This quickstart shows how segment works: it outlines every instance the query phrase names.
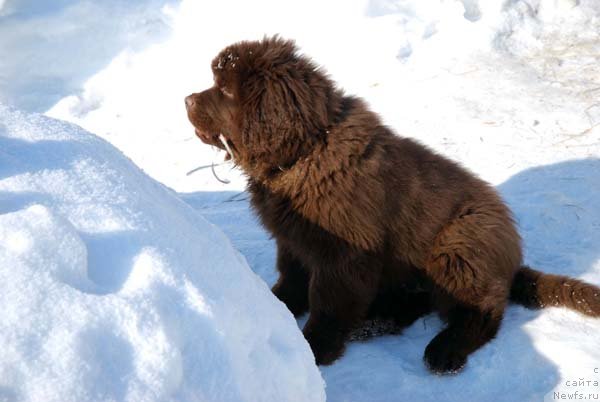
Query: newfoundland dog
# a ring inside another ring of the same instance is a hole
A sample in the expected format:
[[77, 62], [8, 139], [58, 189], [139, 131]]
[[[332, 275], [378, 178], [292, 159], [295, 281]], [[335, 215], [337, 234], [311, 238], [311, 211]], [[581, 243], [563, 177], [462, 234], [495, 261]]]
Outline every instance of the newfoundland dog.
[[545, 274], [522, 265], [521, 243], [511, 213], [494, 189], [462, 167], [413, 140], [395, 135], [361, 99], [345, 95], [317, 64], [299, 53], [293, 42], [276, 37], [233, 44], [221, 51], [211, 64], [215, 86], [185, 98], [188, 116], [202, 142], [222, 148], [247, 175], [252, 206], [276, 240], [279, 278], [272, 291], [297, 316], [309, 311], [310, 315], [303, 331], [318, 364], [330, 364], [342, 355], [349, 333], [368, 317], [392, 318], [399, 326], [407, 326], [423, 315], [436, 310], [448, 325], [430, 341], [424, 352], [425, 363], [434, 373], [451, 373], [463, 368], [469, 355], [496, 336], [508, 300], [533, 308], [565, 306], [591, 316], [600, 316], [600, 288], [568, 277]]

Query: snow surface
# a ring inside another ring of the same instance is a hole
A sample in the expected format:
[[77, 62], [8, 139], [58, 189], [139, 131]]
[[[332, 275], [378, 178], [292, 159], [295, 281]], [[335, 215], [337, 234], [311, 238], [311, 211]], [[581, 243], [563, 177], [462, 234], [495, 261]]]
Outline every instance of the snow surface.
[[[593, 369], [600, 366], [600, 320], [587, 318], [565, 309], [528, 310], [519, 306], [509, 306], [497, 338], [471, 356], [464, 371], [455, 376], [443, 377], [432, 375], [423, 365], [422, 356], [427, 343], [442, 329], [442, 322], [433, 314], [419, 320], [400, 335], [390, 335], [349, 344], [344, 356], [332, 366], [319, 367], [326, 381], [327, 401], [396, 401], [405, 399], [419, 401], [540, 401], [553, 392], [582, 392], [586, 388], [565, 386], [565, 382], [580, 379], [600, 381], [600, 377]], [[547, 272], [566, 274], [600, 285], [600, 159], [576, 160], [527, 169], [497, 187], [515, 212], [525, 244], [526, 262]], [[273, 269], [275, 245], [266, 232], [256, 224], [244, 192], [197, 192], [183, 195], [183, 199], [195, 207], [209, 220], [222, 228], [241, 252], [247, 256], [249, 265], [271, 286], [278, 276]], [[600, 388], [587, 389], [586, 394], [600, 395]]]
[[218, 175], [231, 179], [230, 186], [216, 182], [209, 169], [186, 177], [186, 171], [222, 158], [195, 138], [182, 106], [184, 96], [213, 85], [209, 62], [224, 45], [236, 40], [261, 38], [266, 32], [296, 39], [302, 50], [324, 66], [346, 91], [364, 97], [399, 133], [415, 137], [461, 162], [495, 185], [529, 167], [577, 158], [600, 155], [597, 145], [600, 141], [600, 1], [581, 0], [576, 8], [570, 0], [465, 1], [467, 12], [461, 1], [422, 0], [322, 1], [288, 2], [265, 0], [254, 2], [200, 2], [184, 0], [177, 9], [167, 9], [172, 31], [167, 40], [150, 43], [144, 51], [134, 52], [128, 47], [84, 84], [82, 91], [65, 97], [47, 112], [51, 116], [73, 121], [114, 143], [153, 177], [178, 191], [243, 189], [245, 181], [240, 175], [222, 166]]
[[111, 145], [73, 125], [42, 116], [16, 112], [0, 105], [0, 298], [2, 317], [0, 321], [0, 401], [300, 401], [325, 400], [323, 383], [310, 350], [292, 316], [248, 266], [221, 231], [209, 223], [167, 189], [144, 174]]
[[[74, 122], [112, 142], [152, 177], [179, 192], [180, 197], [223, 230], [251, 267], [268, 285], [275, 283], [274, 245], [248, 209], [243, 176], [226, 165], [218, 168], [219, 177], [231, 179], [231, 184], [222, 184], [206, 169], [186, 176], [194, 167], [222, 161], [223, 155], [197, 141], [182, 106], [184, 96], [212, 85], [209, 62], [220, 49], [233, 41], [277, 33], [296, 40], [302, 50], [324, 66], [347, 92], [364, 97], [398, 133], [416, 138], [466, 166], [497, 186], [515, 212], [525, 243], [525, 262], [545, 271], [568, 274], [600, 285], [600, 14], [599, 0], [459, 0], [253, 1], [150, 1], [93, 3], [100, 12], [119, 13], [118, 26], [141, 24], [146, 27], [130, 38], [119, 29], [79, 31], [61, 50], [37, 42], [31, 33], [36, 31], [15, 29], [22, 24], [38, 27], [36, 15], [43, 14], [47, 31], [40, 37], [53, 38], [80, 20], [39, 3], [7, 0], [0, 12], [0, 53], [11, 56], [0, 60], [0, 99], [15, 106]], [[346, 355], [332, 366], [321, 368], [329, 401], [466, 400], [536, 401], [553, 397], [551, 391], [590, 391], [581, 387], [566, 386], [566, 380], [600, 380], [593, 368], [600, 367], [600, 320], [586, 318], [569, 311], [554, 308], [536, 312], [510, 306], [498, 337], [471, 357], [464, 372], [454, 377], [436, 377], [425, 371], [421, 358], [425, 345], [443, 325], [433, 315], [418, 321], [399, 336], [385, 336], [349, 345]], [[97, 23], [93, 14], [81, 12], [82, 25]], [[57, 69], [33, 68], [29, 62], [35, 58]], [[92, 3], [64, 0], [59, 3], [79, 8]], [[22, 3], [29, 12], [18, 12]], [[78, 55], [81, 43], [87, 51]]]
[[40, 111], [45, 111], [67, 93], [77, 92], [90, 75], [105, 67], [109, 60], [121, 51], [124, 42], [133, 50], [144, 48], [148, 40], [160, 40], [168, 31], [168, 18], [160, 9], [167, 1], [161, 0], [152, 0], [125, 2], [118, 0], [105, 0], [101, 2], [90, 0], [54, 0], [50, 1], [30, 0], [0, 0], [0, 52], [3, 56], [0, 62], [0, 102], [9, 102], [20, 109]]

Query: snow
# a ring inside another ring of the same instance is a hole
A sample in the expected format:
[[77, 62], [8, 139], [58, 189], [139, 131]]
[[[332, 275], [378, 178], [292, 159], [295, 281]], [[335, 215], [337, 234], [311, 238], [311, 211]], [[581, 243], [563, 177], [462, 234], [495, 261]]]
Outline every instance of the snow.
[[[423, 352], [427, 344], [442, 328], [440, 320], [432, 314], [418, 321], [400, 335], [385, 336], [349, 344], [345, 354], [335, 365], [320, 368], [327, 385], [327, 401], [395, 401], [408, 395], [411, 400], [464, 401], [467, 394], [469, 400], [530, 401], [543, 400], [545, 395], [555, 392], [583, 392], [585, 387], [565, 387], [565, 381], [581, 379], [600, 381], [593, 369], [600, 366], [599, 332], [600, 320], [587, 318], [567, 310], [554, 308], [541, 311], [531, 311], [519, 306], [512, 306], [508, 309], [498, 337], [471, 356], [465, 369], [458, 376], [438, 377], [427, 371], [422, 361]], [[515, 212], [525, 244], [526, 262], [545, 271], [579, 277], [596, 284], [600, 284], [600, 211], [597, 206], [600, 199], [600, 159], [582, 159], [526, 169], [497, 187]], [[276, 245], [256, 223], [244, 194], [233, 192], [197, 192], [184, 195], [183, 199], [196, 208], [210, 221], [221, 227], [239, 250], [247, 256], [250, 266], [271, 286], [278, 277], [273, 269]], [[588, 391], [597, 395], [600, 391], [597, 387]]]
[[124, 2], [117, 0], [91, 1], [64, 0], [48, 2], [35, 0], [5, 0], [4, 8], [0, 2], [0, 52], [11, 56], [0, 61], [0, 101], [26, 110], [45, 111], [67, 93], [78, 91], [89, 76], [105, 66], [109, 60], [121, 51], [124, 41], [133, 50], [144, 48], [147, 40], [160, 40], [168, 31], [168, 18], [159, 8], [167, 2], [161, 0], [147, 0], [143, 2]]
[[310, 350], [289, 311], [271, 293], [268, 287], [254, 274], [223, 233], [178, 199], [170, 190], [148, 177], [111, 145], [73, 125], [39, 115], [17, 112], [0, 105], [0, 302], [3, 311], [0, 323], [0, 401], [291, 401], [324, 400], [323, 383]]
[[[142, 0], [124, 3], [64, 0], [51, 7], [38, 2], [6, 0], [0, 10], [0, 53], [11, 55], [0, 60], [0, 100], [16, 107], [73, 122], [111, 142], [153, 178], [180, 193], [170, 192], [169, 205], [178, 197], [224, 231], [251, 268], [268, 285], [275, 283], [274, 244], [249, 210], [243, 175], [226, 164], [216, 168], [219, 178], [231, 180], [229, 185], [217, 181], [208, 168], [186, 176], [191, 169], [223, 160], [224, 155], [197, 141], [184, 113], [183, 97], [212, 85], [209, 63], [217, 52], [230, 42], [277, 33], [296, 40], [301, 49], [325, 67], [344, 89], [365, 99], [398, 133], [415, 138], [463, 164], [496, 186], [514, 211], [524, 240], [525, 262], [546, 272], [568, 274], [600, 285], [600, 41], [600, 3], [596, 0], [378, 0], [289, 2], [272, 0], [216, 2]], [[552, 400], [553, 392], [588, 391], [565, 383], [571, 380], [599, 380], [594, 368], [600, 367], [600, 322], [559, 308], [534, 312], [512, 305], [497, 338], [473, 355], [461, 375], [440, 378], [427, 372], [421, 360], [424, 347], [443, 324], [432, 315], [418, 321], [399, 336], [385, 336], [350, 344], [345, 356], [332, 366], [320, 368], [329, 401], [464, 400]], [[60, 283], [105, 290], [103, 297], [119, 292], [134, 272], [129, 264], [138, 250], [123, 227], [140, 221], [122, 210], [132, 205], [130, 196], [119, 201], [119, 187], [111, 186], [112, 193], [98, 194], [92, 185], [72, 181], [71, 191], [62, 184], [49, 188], [65, 166], [87, 173], [88, 166], [72, 163], [70, 151], [55, 152], [56, 143], [24, 149], [21, 143], [10, 143], [13, 153], [0, 148], [2, 182], [29, 170], [19, 155], [23, 151], [33, 160], [47, 160], [48, 168], [34, 170], [53, 199], [23, 189], [7, 198], [0, 191], [0, 213], [17, 213], [33, 202], [48, 207], [52, 218], [42, 219], [44, 213], [34, 208], [35, 235], [44, 233], [38, 222], [68, 221], [88, 251], [87, 279], [68, 261], [61, 264]], [[115, 359], [68, 351], [88, 360], [99, 377]], [[76, 196], [69, 193], [80, 188], [80, 194], [97, 205], [86, 219], [77, 213]], [[11, 236], [10, 249], [27, 249], [35, 237], [24, 234]], [[101, 230], [126, 232], [117, 237], [87, 236], [80, 232]], [[158, 220], [169, 223], [158, 199], [150, 205]], [[139, 174], [124, 187], [136, 188], [148, 179]], [[182, 226], [203, 234], [197, 217]], [[117, 393], [122, 387], [91, 386], [86, 389]], [[303, 343], [297, 330], [287, 344]], [[105, 266], [128, 267], [129, 275]], [[215, 280], [228, 283], [221, 268]], [[117, 19], [104, 20], [97, 15], [120, 15]], [[152, 255], [135, 264], [151, 265]], [[118, 340], [104, 345], [119, 349]], [[280, 328], [275, 322], [268, 321], [268, 328]], [[21, 227], [8, 222], [0, 227]]]

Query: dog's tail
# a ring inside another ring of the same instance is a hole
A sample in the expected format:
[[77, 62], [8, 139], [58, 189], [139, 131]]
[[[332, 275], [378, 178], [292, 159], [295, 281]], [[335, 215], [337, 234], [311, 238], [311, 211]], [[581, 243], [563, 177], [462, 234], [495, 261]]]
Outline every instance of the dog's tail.
[[528, 267], [524, 266], [519, 269], [514, 278], [510, 294], [510, 300], [529, 308], [536, 309], [553, 306], [562, 306], [572, 309], [589, 316], [600, 317], [600, 288], [582, 281], [564, 276], [548, 274], [534, 270]]

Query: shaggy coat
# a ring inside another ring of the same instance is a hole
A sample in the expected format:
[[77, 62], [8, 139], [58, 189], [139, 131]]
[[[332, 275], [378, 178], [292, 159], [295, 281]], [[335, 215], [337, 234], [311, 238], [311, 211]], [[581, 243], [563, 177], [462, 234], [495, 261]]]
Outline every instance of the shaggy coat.
[[464, 366], [468, 355], [495, 337], [509, 299], [533, 308], [560, 304], [592, 316], [600, 316], [600, 288], [569, 278], [545, 274], [522, 266], [521, 242], [510, 212], [493, 187], [455, 163], [412, 140], [395, 135], [360, 99], [344, 95], [318, 66], [298, 52], [293, 42], [274, 37], [254, 42], [241, 42], [225, 48], [213, 61], [214, 87], [186, 98], [188, 116], [202, 142], [222, 148], [247, 175], [252, 206], [277, 242], [277, 266], [280, 276], [272, 291], [296, 315], [311, 312], [303, 331], [318, 364], [330, 364], [342, 354], [349, 333], [367, 317], [380, 316], [394, 319], [398, 325], [408, 325], [429, 312], [438, 311], [448, 324], [429, 344], [423, 356], [428, 368], [437, 373], [455, 372]]

